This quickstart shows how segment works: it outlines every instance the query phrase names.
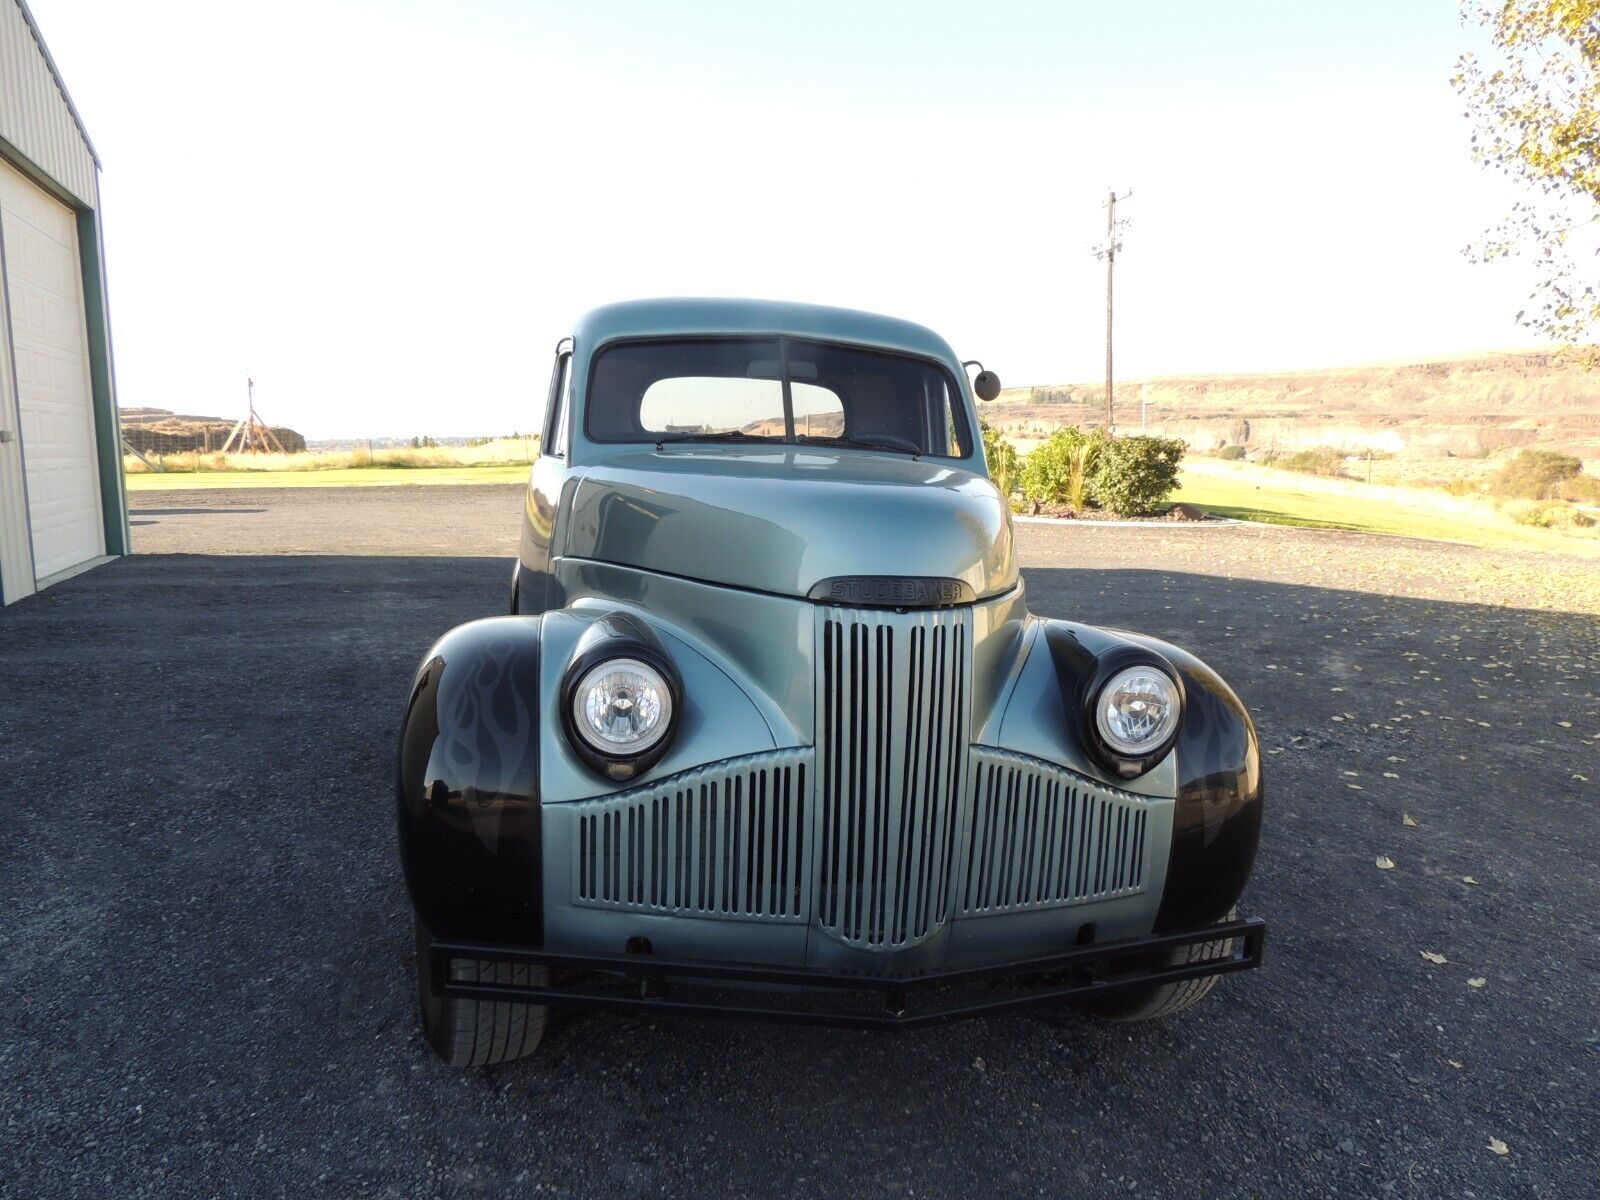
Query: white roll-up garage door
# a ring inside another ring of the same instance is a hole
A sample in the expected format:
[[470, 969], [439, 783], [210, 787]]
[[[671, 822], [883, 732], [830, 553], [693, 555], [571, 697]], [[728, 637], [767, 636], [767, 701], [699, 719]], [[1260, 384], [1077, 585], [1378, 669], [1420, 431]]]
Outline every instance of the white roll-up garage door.
[[35, 575], [41, 580], [104, 554], [104, 538], [75, 214], [8, 165], [0, 161], [0, 224], [8, 330], [15, 381]]

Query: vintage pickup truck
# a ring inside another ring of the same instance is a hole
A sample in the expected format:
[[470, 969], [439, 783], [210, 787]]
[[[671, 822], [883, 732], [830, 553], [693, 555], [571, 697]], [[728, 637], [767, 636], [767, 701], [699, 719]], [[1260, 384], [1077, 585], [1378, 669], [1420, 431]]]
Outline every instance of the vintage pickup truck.
[[557, 349], [540, 457], [532, 468], [508, 614], [450, 630], [422, 659], [405, 706], [398, 774], [399, 847], [415, 917], [416, 970], [423, 1030], [439, 1056], [460, 1065], [502, 1062], [535, 1049], [552, 1003], [896, 1028], [1027, 1005], [1075, 1005], [1109, 1017], [1161, 1016], [1193, 1004], [1224, 974], [1260, 964], [1265, 926], [1235, 912], [1256, 853], [1264, 794], [1256, 731], [1235, 693], [1194, 655], [1146, 636], [1029, 615], [1014, 550], [1011, 511], [986, 474], [975, 403], [1000, 387], [923, 326], [816, 305], [664, 299], [611, 305], [586, 314]]

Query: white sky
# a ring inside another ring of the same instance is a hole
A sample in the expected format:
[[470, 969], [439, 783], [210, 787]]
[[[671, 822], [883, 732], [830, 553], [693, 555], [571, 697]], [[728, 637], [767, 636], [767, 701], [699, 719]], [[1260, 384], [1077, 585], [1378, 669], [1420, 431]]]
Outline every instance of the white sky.
[[815, 2], [783, 9], [736, 3], [232, 3], [30, 0], [100, 153], [120, 402], [226, 416], [238, 410], [251, 374], [263, 416], [313, 437], [495, 433], [532, 428], [543, 405], [551, 347], [588, 306], [648, 295], [746, 295], [863, 307], [926, 322], [1012, 385], [1097, 379], [1103, 368], [1104, 270], [1090, 255], [1107, 186], [1135, 189], [1118, 280], [1118, 375], [1303, 368], [1530, 343], [1513, 319], [1530, 289], [1525, 265], [1471, 266], [1459, 253], [1507, 204], [1505, 189], [1468, 160], [1468, 128], [1446, 79], [1469, 36], [1448, 0], [1307, 4], [1239, 0], [1129, 5]]

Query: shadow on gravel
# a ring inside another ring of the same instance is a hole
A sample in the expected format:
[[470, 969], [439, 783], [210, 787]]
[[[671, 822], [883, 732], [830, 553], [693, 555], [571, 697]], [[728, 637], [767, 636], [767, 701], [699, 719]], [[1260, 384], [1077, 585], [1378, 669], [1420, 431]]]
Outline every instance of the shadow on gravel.
[[135, 510], [140, 516], [177, 516], [246, 514], [261, 513], [268, 510], [260, 507], [213, 506], [196, 508], [140, 508]]
[[457, 622], [503, 611], [508, 573], [503, 558], [141, 557], [114, 562], [0, 612], [0, 748], [7, 784], [0, 854], [0, 1193], [34, 1195], [646, 1195], [1072, 1194], [1205, 1195], [1584, 1195], [1600, 1130], [1592, 1083], [1597, 956], [1594, 786], [1597, 644], [1594, 620], [1157, 572], [1027, 571], [1035, 611], [1143, 629], [1195, 648], [1229, 677], [1256, 713], [1268, 756], [1269, 824], [1246, 910], [1272, 922], [1266, 970], [1226, 981], [1194, 1012], [1169, 1024], [1129, 1027], [1024, 1015], [888, 1036], [576, 1012], [561, 1017], [534, 1059], [482, 1073], [450, 1073], [427, 1056], [412, 1019], [409, 919], [393, 843], [391, 784], [397, 724], [409, 673], [432, 639]]
[[146, 519], [179, 516], [228, 516], [266, 513], [266, 508], [234, 507], [218, 506], [202, 508], [137, 508], [130, 510], [129, 526], [152, 526], [161, 524], [160, 519]]

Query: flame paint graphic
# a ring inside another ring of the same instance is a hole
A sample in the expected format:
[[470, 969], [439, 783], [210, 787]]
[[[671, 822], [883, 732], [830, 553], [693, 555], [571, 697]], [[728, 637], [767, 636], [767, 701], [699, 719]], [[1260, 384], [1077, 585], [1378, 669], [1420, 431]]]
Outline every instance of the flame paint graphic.
[[498, 842], [502, 818], [508, 805], [521, 806], [536, 787], [537, 731], [530, 700], [536, 695], [537, 679], [532, 663], [518, 656], [516, 642], [500, 636], [484, 643], [475, 654], [446, 663], [437, 694], [439, 737], [435, 750], [436, 777], [472, 781], [461, 790], [460, 805], [486, 849]]

